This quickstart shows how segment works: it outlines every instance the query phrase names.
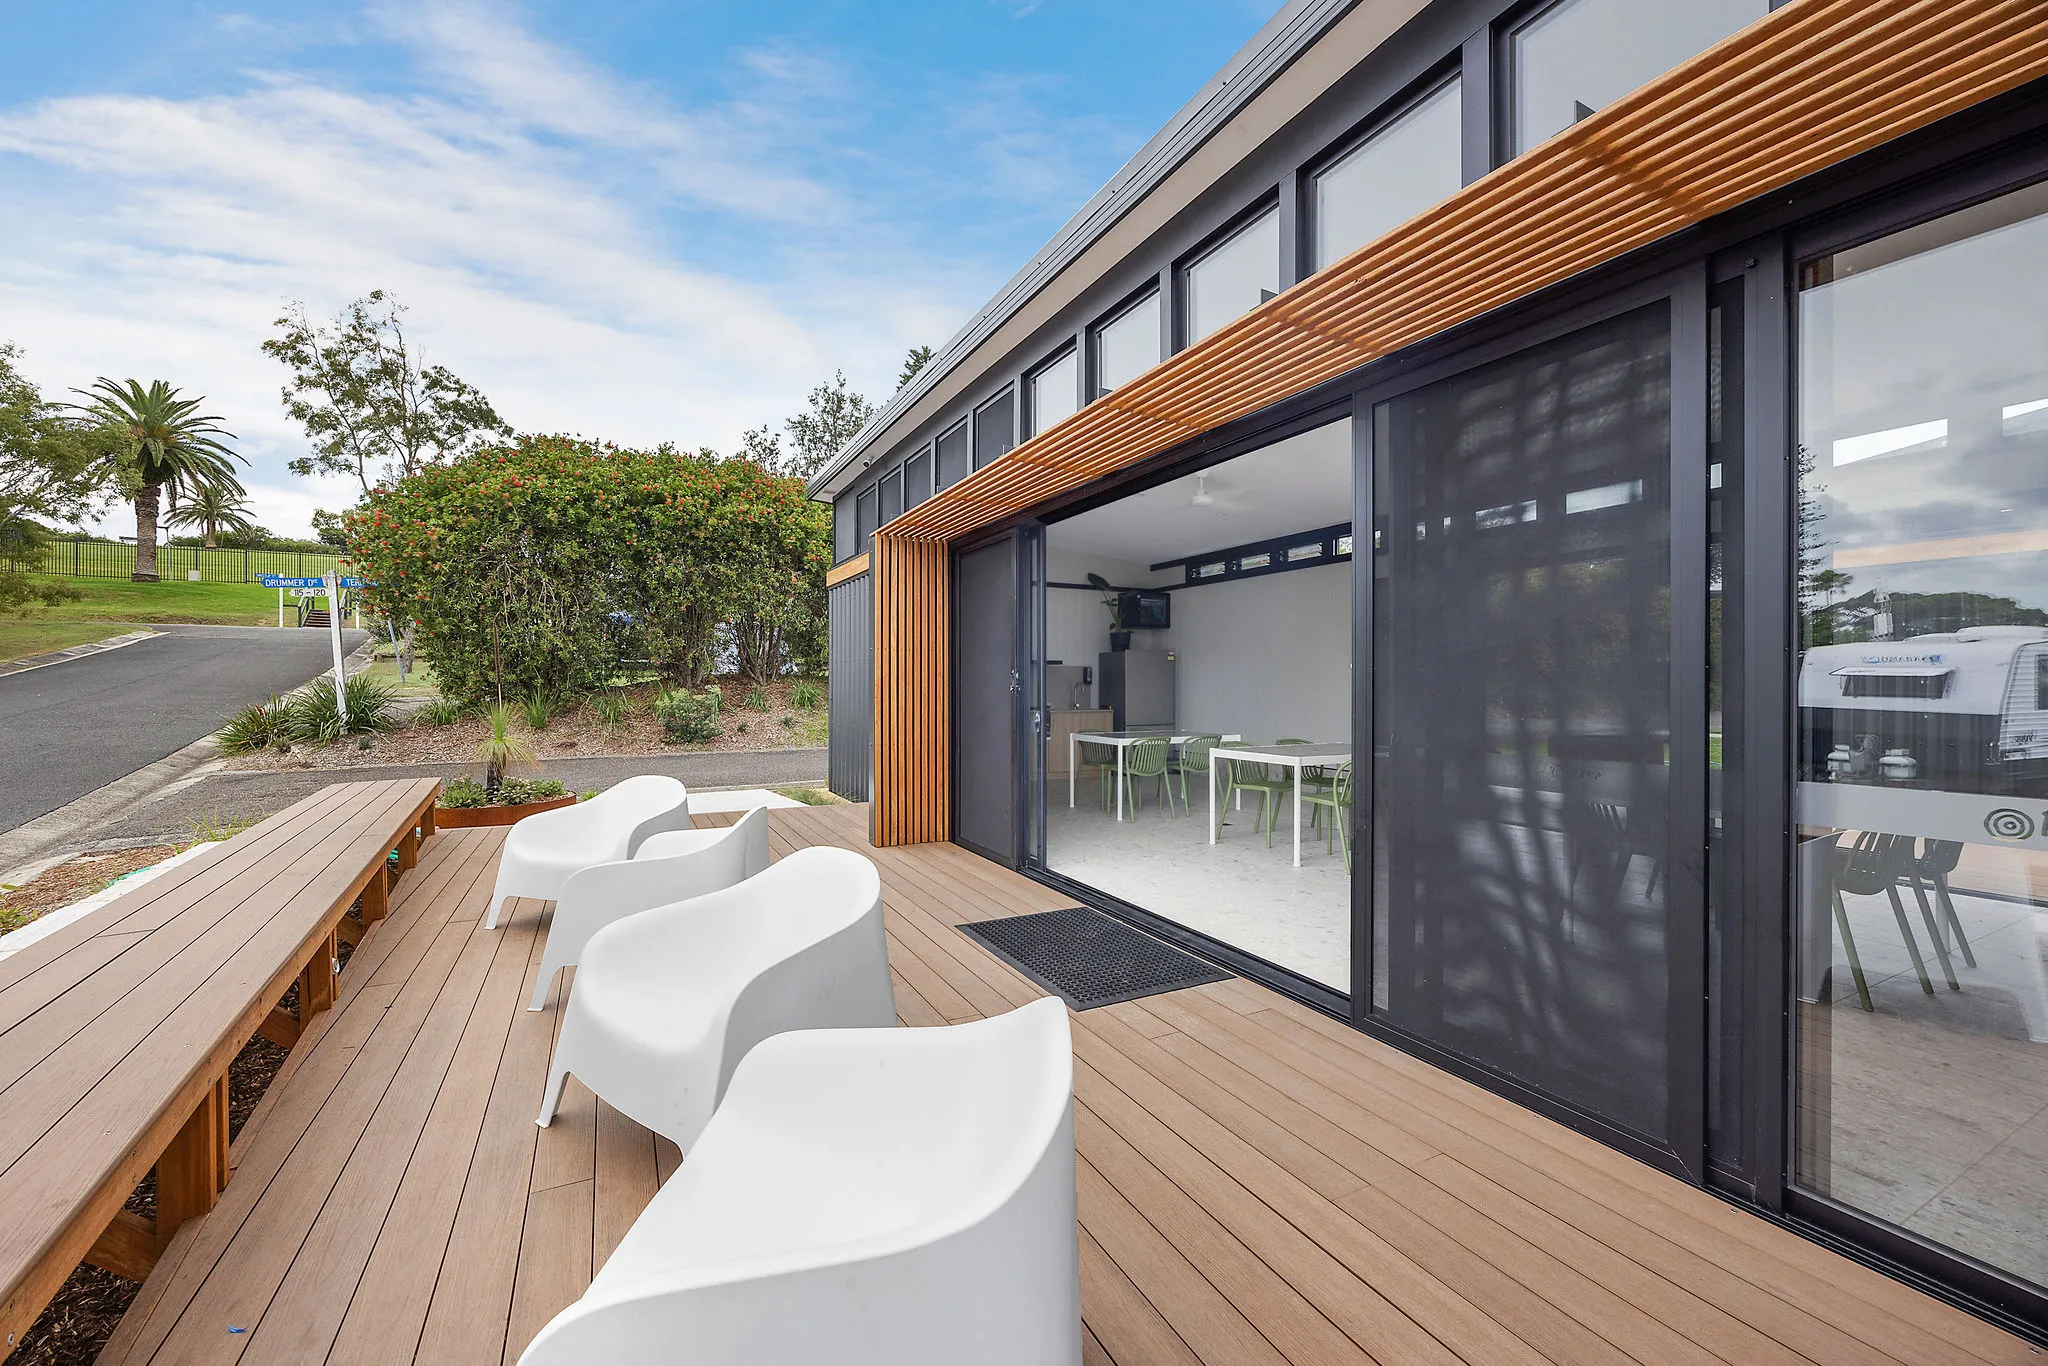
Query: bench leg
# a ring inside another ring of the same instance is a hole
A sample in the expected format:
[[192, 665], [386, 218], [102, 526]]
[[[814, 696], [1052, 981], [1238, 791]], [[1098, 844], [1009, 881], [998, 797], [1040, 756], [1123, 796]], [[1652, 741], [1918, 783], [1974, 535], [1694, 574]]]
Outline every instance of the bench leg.
[[362, 904], [363, 922], [366, 927], [386, 917], [389, 912], [389, 880], [381, 866], [372, 875], [362, 892]]
[[212, 1209], [228, 1176], [228, 1111], [225, 1075], [208, 1088], [205, 1097], [157, 1161], [157, 1244], [164, 1247], [181, 1224]]
[[434, 835], [436, 831], [434, 806], [430, 804], [425, 809], [418, 823], [418, 832], [422, 842]]
[[408, 830], [397, 846], [399, 857], [397, 866], [401, 874], [416, 866], [419, 837], [416, 830]]
[[300, 977], [299, 1018], [302, 1029], [310, 1023], [316, 1014], [332, 1007], [335, 997], [335, 961], [338, 955], [338, 937], [332, 931], [302, 970]]

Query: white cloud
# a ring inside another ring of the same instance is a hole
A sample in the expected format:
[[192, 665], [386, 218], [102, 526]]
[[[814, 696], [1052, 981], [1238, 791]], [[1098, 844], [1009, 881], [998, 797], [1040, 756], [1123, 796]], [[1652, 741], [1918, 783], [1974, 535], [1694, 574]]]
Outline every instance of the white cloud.
[[282, 463], [304, 447], [277, 400], [282, 371], [257, 350], [285, 298], [302, 299], [317, 316], [379, 286], [408, 304], [410, 331], [431, 358], [478, 384], [517, 427], [732, 449], [743, 428], [783, 417], [836, 365], [880, 398], [908, 344], [941, 340], [980, 298], [974, 271], [918, 255], [826, 179], [808, 175], [809, 98], [832, 99], [837, 75], [820, 60], [766, 51], [746, 64], [760, 87], [712, 110], [685, 112], [472, 4], [437, 4], [371, 16], [436, 77], [430, 93], [364, 89], [299, 69], [267, 70], [232, 91], [188, 98], [93, 93], [0, 110], [0, 195], [12, 208], [0, 249], [0, 336], [23, 343], [28, 373], [57, 391], [105, 374], [165, 379], [207, 397], [248, 454], [259, 521], [302, 534], [307, 512], [348, 498], [289, 476]]

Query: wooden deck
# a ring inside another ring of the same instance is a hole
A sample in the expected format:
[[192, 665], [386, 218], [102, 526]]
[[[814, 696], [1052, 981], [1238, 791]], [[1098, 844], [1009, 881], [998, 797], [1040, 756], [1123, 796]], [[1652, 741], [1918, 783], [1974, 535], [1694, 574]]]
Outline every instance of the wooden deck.
[[[1083, 1303], [1090, 1363], [1474, 1363], [2038, 1363], [2048, 1358], [2021, 1341], [1261, 989], [1232, 981], [1075, 1016]], [[500, 833], [448, 831], [432, 841], [392, 914], [357, 949], [336, 1007], [313, 1026], [235, 1148], [236, 1173], [218, 1207], [174, 1240], [101, 1360], [105, 1362], [511, 1363], [542, 1322], [581, 1291], [679, 1155], [574, 1085], [553, 1128], [533, 1125], [557, 1013], [521, 1009], [538, 960], [545, 905], [523, 902], [499, 932], [480, 929]], [[775, 812], [775, 852], [826, 842], [870, 852], [882, 869], [899, 1012], [905, 1025], [937, 1025], [1006, 1010], [1041, 993], [953, 928], [958, 922], [1064, 904], [1051, 892], [947, 844], [868, 851], [861, 807]]]

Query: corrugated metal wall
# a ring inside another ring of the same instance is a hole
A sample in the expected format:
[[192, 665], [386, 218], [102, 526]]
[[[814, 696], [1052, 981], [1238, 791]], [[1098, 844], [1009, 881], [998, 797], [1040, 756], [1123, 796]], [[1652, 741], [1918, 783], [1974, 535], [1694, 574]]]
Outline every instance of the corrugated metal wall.
[[830, 714], [829, 783], [832, 792], [853, 801], [867, 801], [872, 797], [873, 745], [873, 574], [862, 574], [828, 590], [830, 645], [829, 701]]

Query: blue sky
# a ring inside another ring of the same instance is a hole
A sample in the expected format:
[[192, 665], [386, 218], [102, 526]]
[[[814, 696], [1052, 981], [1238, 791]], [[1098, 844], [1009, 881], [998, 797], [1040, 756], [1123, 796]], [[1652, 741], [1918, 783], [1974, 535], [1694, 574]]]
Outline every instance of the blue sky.
[[782, 420], [836, 366], [873, 397], [887, 394], [908, 345], [941, 343], [1277, 10], [1278, 0], [961, 0], [908, 4], [493, 3], [273, 4], [247, 9], [171, 3], [53, 5], [5, 0], [10, 40], [0, 60], [0, 337], [23, 346], [27, 373], [55, 393], [105, 374], [164, 379], [208, 398], [240, 440], [259, 521], [301, 533], [312, 508], [349, 502], [350, 488], [291, 476], [283, 462], [304, 448], [277, 400], [281, 371], [257, 349], [286, 298], [324, 315], [376, 287], [398, 295], [425, 355], [481, 385], [515, 427], [731, 450], [744, 427]]

